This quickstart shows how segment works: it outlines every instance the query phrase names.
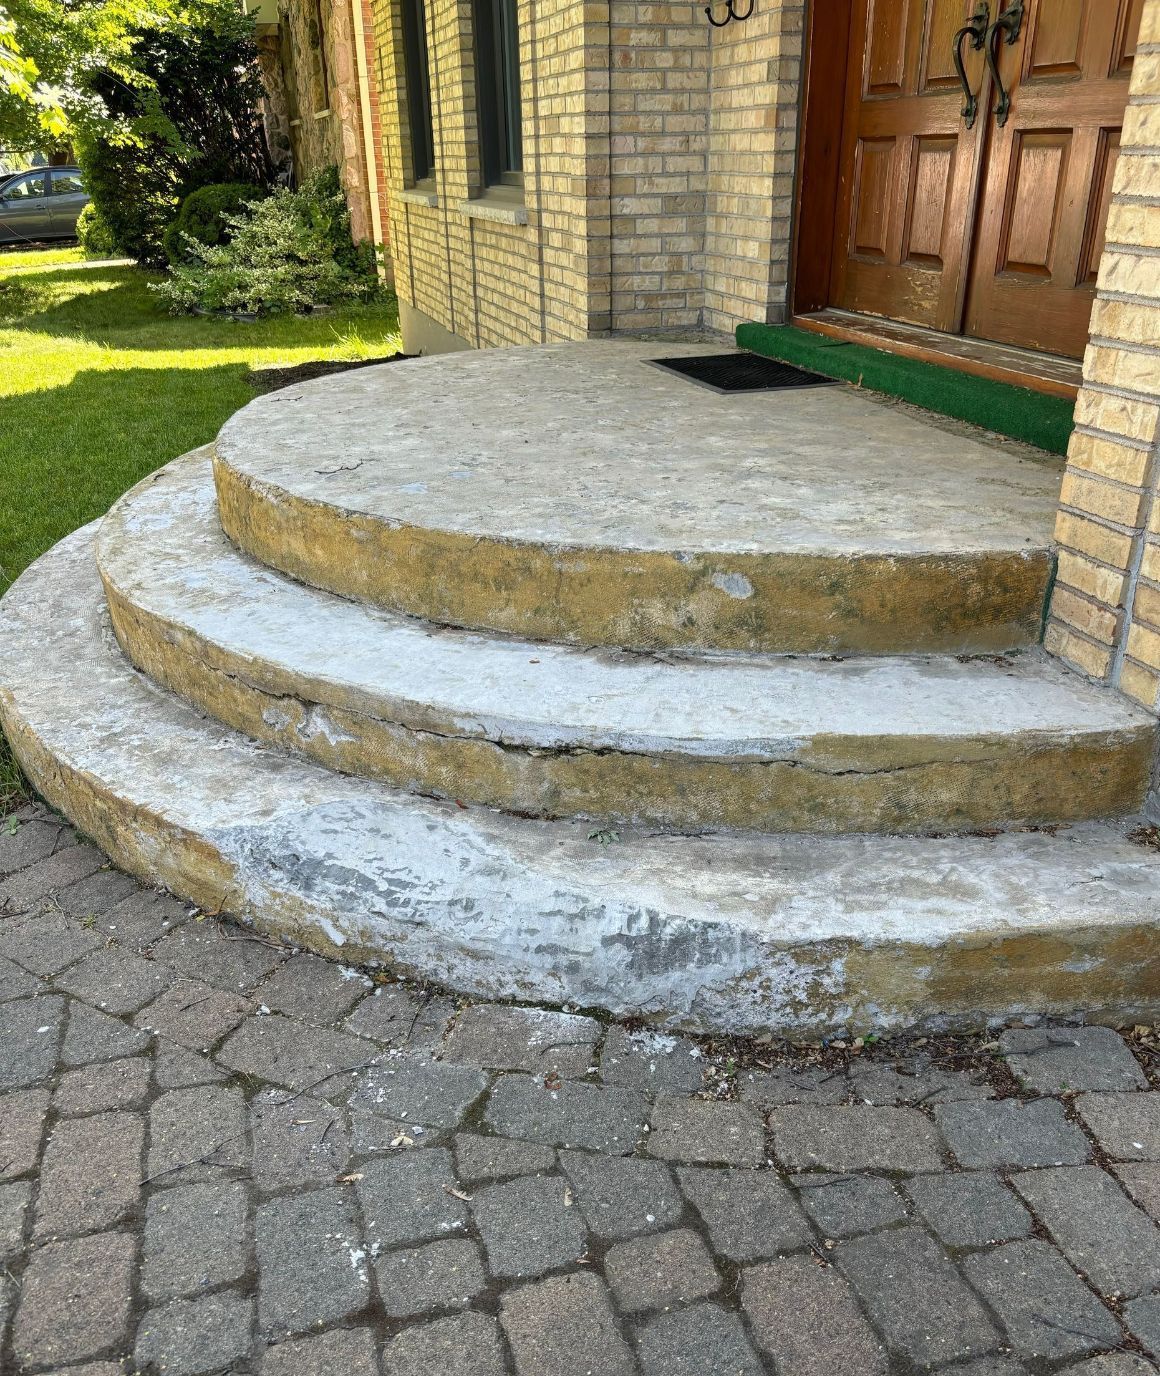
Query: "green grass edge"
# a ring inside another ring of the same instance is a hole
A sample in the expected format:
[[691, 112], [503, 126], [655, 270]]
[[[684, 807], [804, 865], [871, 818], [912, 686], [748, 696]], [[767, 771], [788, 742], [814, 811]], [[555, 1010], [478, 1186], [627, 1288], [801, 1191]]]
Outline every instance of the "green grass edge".
[[744, 323], [735, 328], [737, 347], [896, 397], [935, 412], [968, 422], [1064, 456], [1073, 427], [1074, 404], [1066, 399], [983, 378], [857, 344], [843, 342], [794, 327]]

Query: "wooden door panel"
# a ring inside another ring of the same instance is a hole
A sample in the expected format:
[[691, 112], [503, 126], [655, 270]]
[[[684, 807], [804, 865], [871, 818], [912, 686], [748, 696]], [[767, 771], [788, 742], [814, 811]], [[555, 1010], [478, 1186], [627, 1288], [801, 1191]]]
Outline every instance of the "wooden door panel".
[[1011, 95], [1011, 112], [1005, 128], [993, 123], [967, 299], [965, 331], [981, 337], [1079, 357], [1085, 348], [1122, 120], [1140, 11], [1140, 0], [1029, 0], [1026, 22], [1016, 46], [1000, 48], [1000, 71]]
[[[982, 124], [968, 132], [961, 114], [963, 94], [953, 67], [951, 39], [975, 9], [979, 0], [854, 0], [838, 200], [838, 241], [834, 254], [831, 301], [844, 307], [946, 329], [956, 329], [961, 316], [968, 238], [981, 156]], [[976, 85], [982, 80], [982, 54], [970, 54], [971, 76]]]

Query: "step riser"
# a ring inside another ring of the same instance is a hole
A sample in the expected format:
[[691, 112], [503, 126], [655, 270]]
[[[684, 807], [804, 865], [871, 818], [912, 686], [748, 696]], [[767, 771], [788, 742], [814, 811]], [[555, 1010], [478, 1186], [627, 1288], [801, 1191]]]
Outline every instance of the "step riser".
[[1150, 1021], [1160, 1014], [1160, 950], [1152, 921], [1000, 934], [988, 929], [948, 941], [794, 939], [793, 926], [761, 937], [727, 922], [705, 922], [651, 906], [610, 903], [604, 893], [535, 888], [534, 875], [506, 867], [497, 855], [456, 856], [456, 881], [445, 891], [406, 861], [422, 838], [383, 837], [383, 853], [330, 879], [327, 864], [310, 855], [310, 835], [343, 830], [342, 816], [290, 808], [270, 824], [236, 825], [222, 838], [185, 829], [52, 757], [0, 690], [0, 718], [24, 770], [40, 793], [125, 869], [210, 911], [234, 914], [264, 933], [347, 963], [383, 962], [401, 974], [441, 982], [470, 997], [566, 1003], [696, 1032], [743, 1034], [767, 1031], [803, 1039], [904, 1027], [980, 1028], [1023, 1011], [1064, 1016], [1082, 1008], [1090, 1021]]
[[688, 555], [609, 549], [575, 551], [402, 525], [310, 501], [242, 474], [218, 457], [214, 466], [222, 524], [231, 539], [254, 558], [311, 585], [440, 624], [506, 633], [555, 643], [651, 650], [679, 649], [790, 653], [997, 653], [1038, 643], [1053, 556], [1043, 548], [1017, 553], [828, 556], [801, 554]]
[[584, 825], [532, 822], [407, 797], [262, 748], [198, 714], [133, 671], [114, 642], [93, 560], [91, 529], [71, 537], [22, 577], [0, 605], [0, 720], [34, 785], [119, 863], [212, 911], [234, 912], [265, 932], [344, 959], [374, 958], [473, 995], [570, 1002], [709, 1032], [776, 1031], [806, 1036], [904, 1025], [973, 1026], [1023, 1010], [1144, 1021], [1160, 1012], [1160, 854], [1103, 827], [982, 839], [743, 837], [654, 839], [625, 833], [621, 844], [596, 845]]
[[300, 752], [331, 768], [431, 796], [484, 805], [527, 816], [576, 817], [684, 831], [727, 828], [826, 834], [970, 830], [1016, 823], [1049, 824], [1122, 814], [1144, 805], [1155, 738], [1150, 729], [1052, 739], [1044, 733], [992, 739], [827, 737], [804, 743], [788, 759], [749, 761], [600, 751], [528, 750], [377, 719], [292, 678], [229, 653], [128, 603], [106, 580], [105, 591], [118, 641], [136, 667], [217, 719], [267, 744]]

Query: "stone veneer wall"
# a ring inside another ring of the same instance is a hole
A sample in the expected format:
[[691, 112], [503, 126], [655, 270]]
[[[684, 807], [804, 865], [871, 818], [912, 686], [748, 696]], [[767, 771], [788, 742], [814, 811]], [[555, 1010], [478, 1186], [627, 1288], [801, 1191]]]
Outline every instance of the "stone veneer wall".
[[730, 329], [742, 319], [779, 319], [784, 311], [804, 0], [759, 0], [752, 19], [715, 30], [706, 21], [702, 4], [612, 0], [608, 6], [576, 0], [523, 0], [519, 6], [524, 114], [525, 192], [522, 214], [481, 196], [475, 120], [470, 0], [428, 0], [429, 55], [436, 154], [435, 193], [415, 189], [410, 171], [401, 31], [397, 3], [370, 0], [375, 23], [377, 75], [382, 98], [383, 161], [389, 184], [396, 285], [404, 302], [476, 347], [584, 337], [615, 331]]
[[1088, 674], [1114, 684], [1155, 711], [1160, 707], [1160, 355], [1160, 71], [1160, 0], [1145, 1], [1120, 149], [1081, 389], [1057, 524], [1059, 566], [1045, 639], [1048, 648]]

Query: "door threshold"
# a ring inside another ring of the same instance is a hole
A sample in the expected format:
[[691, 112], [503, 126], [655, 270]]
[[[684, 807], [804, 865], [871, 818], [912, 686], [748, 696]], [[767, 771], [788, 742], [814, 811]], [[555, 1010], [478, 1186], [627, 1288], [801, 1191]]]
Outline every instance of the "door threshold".
[[793, 316], [792, 323], [798, 328], [873, 348], [1074, 401], [1082, 381], [1082, 364], [1075, 360], [1013, 346], [946, 333], [928, 328], [831, 307], [814, 313]]

